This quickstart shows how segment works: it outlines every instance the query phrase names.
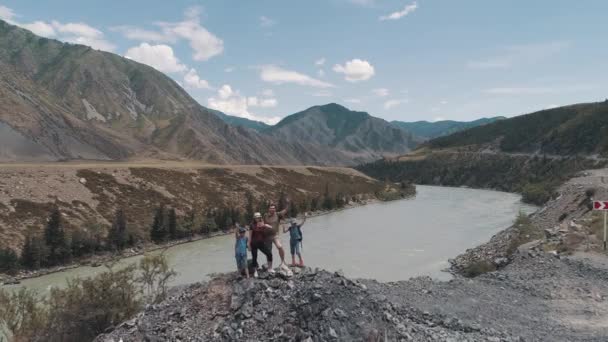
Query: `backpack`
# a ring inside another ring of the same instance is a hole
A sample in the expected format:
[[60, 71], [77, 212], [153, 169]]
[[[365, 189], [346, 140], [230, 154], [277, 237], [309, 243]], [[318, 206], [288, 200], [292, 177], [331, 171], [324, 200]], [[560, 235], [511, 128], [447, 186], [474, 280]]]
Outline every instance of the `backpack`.
[[299, 225], [298, 224], [297, 229], [300, 237], [299, 240], [301, 243], [303, 239], [302, 229], [301, 231], [301, 226]]

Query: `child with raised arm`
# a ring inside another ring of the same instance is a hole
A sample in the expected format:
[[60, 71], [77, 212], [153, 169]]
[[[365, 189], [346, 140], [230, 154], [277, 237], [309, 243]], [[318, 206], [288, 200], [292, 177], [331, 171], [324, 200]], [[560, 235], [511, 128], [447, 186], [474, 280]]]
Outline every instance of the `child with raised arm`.
[[[303, 267], [304, 265], [301, 249], [302, 235], [301, 229], [306, 221], [306, 216], [305, 214], [303, 221], [298, 225], [295, 218], [291, 218], [289, 226], [283, 228], [283, 233], [290, 232], [290, 250], [291, 254], [292, 262], [290, 266], [298, 266]], [[299, 259], [299, 264], [296, 264], [295, 259], [295, 255], [297, 255]]]
[[249, 278], [249, 272], [247, 262], [247, 251], [249, 244], [249, 239], [246, 233], [248, 228], [241, 226], [237, 225], [236, 239], [235, 246], [235, 256], [239, 275], [242, 275], [244, 269], [247, 278]]

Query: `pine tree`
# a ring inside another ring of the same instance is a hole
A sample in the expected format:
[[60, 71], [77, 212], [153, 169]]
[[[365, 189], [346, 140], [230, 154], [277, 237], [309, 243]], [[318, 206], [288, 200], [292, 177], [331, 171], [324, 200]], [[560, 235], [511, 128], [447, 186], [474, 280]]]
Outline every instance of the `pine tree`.
[[174, 240], [180, 237], [178, 235], [177, 222], [177, 218], [176, 211], [173, 207], [169, 210], [168, 219], [168, 233], [171, 240]]
[[160, 205], [156, 210], [151, 229], [150, 235], [153, 242], [157, 243], [161, 243], [165, 241], [168, 235], [168, 231], [166, 226], [165, 209], [164, 205]]
[[196, 215], [195, 210], [191, 210], [183, 225], [184, 231], [185, 236], [189, 238], [190, 239], [193, 237], [194, 233], [194, 229], [196, 222]]
[[5, 249], [0, 249], [0, 272], [11, 274], [15, 274], [19, 268], [19, 258], [16, 253], [12, 249], [8, 248], [3, 248]]
[[54, 209], [51, 213], [45, 231], [45, 241], [48, 248], [48, 261], [50, 265], [55, 265], [67, 262], [71, 256], [71, 250], [67, 240], [62, 221], [62, 216], [59, 209]]
[[118, 209], [115, 214], [115, 217], [112, 225], [108, 233], [107, 244], [109, 246], [113, 249], [120, 251], [124, 249], [128, 245], [129, 237], [127, 229], [127, 222], [124, 210]]
[[298, 209], [297, 206], [292, 204], [289, 208], [288, 213], [289, 216], [293, 218], [297, 217], [298, 213]]
[[285, 209], [289, 205], [287, 196], [283, 189], [280, 191], [279, 200], [277, 206], [277, 211], [281, 211]]
[[334, 209], [335, 203], [334, 204], [335, 200], [331, 197], [329, 190], [329, 185], [327, 182], [326, 185], [323, 202], [323, 209], [327, 210], [331, 210]]
[[254, 204], [254, 198], [251, 192], [247, 190], [246, 195], [246, 201], [245, 218], [244, 218], [246, 222], [252, 222], [253, 220], [253, 216], [255, 212], [254, 209], [255, 205]]
[[208, 235], [212, 232], [213, 232], [217, 230], [217, 226], [214, 213], [213, 211], [209, 210], [208, 212], [207, 210], [206, 218], [202, 225], [201, 229], [201, 233], [204, 235]]

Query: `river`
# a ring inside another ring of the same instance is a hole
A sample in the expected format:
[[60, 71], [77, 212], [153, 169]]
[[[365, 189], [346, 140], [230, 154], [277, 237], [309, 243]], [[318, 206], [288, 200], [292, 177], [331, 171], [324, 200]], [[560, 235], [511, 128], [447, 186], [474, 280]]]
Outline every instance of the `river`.
[[[486, 241], [495, 233], [509, 226], [520, 211], [531, 213], [537, 208], [521, 203], [519, 195], [495, 191], [429, 186], [417, 186], [417, 194], [414, 198], [384, 203], [375, 203], [308, 219], [303, 229], [303, 256], [307, 265], [330, 270], [342, 270], [348, 277], [371, 278], [381, 281], [404, 280], [414, 276], [427, 275], [437, 279], [450, 279], [450, 274], [441, 271], [448, 266], [447, 260], [470, 248]], [[170, 265], [179, 273], [171, 285], [187, 284], [205, 279], [212, 273], [231, 271], [235, 268], [234, 255], [234, 236], [228, 235], [193, 242], [169, 248], [166, 252]], [[103, 271], [104, 267], [80, 267], [62, 272], [25, 280], [15, 287], [24, 286], [44, 294], [53, 286], [63, 286], [69, 278], [91, 276]], [[121, 260], [117, 267], [138, 261], [141, 255]], [[288, 233], [282, 240], [289, 255]], [[259, 261], [266, 261], [262, 253]], [[279, 260], [275, 249], [275, 259]]]

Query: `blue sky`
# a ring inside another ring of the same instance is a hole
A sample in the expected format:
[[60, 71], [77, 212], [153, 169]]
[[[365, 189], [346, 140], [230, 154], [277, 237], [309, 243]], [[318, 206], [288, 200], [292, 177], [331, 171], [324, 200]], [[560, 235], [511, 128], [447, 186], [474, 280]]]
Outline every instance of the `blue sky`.
[[56, 0], [50, 1], [0, 0], [0, 17], [42, 35], [66, 41], [83, 43], [152, 65], [175, 79], [201, 104], [234, 115], [271, 122], [314, 105], [335, 102], [389, 120], [470, 120], [478, 117], [500, 115], [511, 116], [560, 105], [603, 100], [608, 96], [608, 27], [605, 23], [608, 1], [516, 0], [505, 1], [471, 0], [364, 0], [286, 1], [274, 0], [142, 1]]

